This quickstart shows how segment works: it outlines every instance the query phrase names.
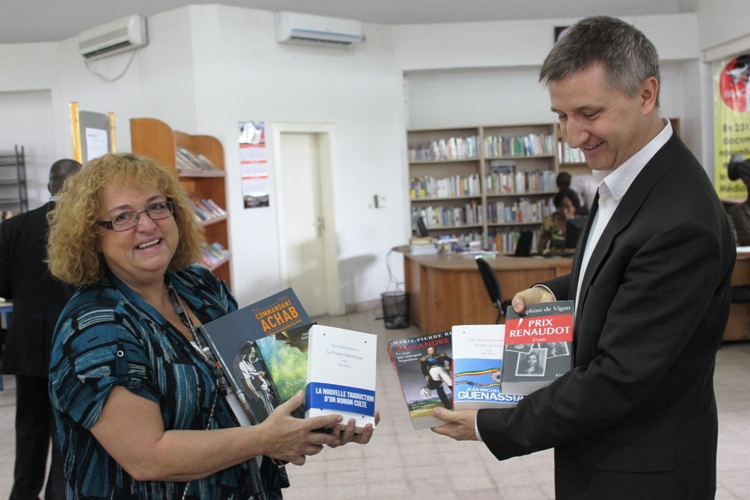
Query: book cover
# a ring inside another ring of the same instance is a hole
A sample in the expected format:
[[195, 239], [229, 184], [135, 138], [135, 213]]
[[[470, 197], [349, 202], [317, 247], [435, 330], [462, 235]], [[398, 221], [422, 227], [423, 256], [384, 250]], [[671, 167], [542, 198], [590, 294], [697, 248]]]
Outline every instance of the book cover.
[[503, 366], [503, 353], [505, 330], [505, 325], [492, 324], [494, 325], [460, 325], [452, 327], [453, 373], [453, 404], [456, 409], [472, 409], [513, 407], [523, 396], [502, 393], [501, 388], [501, 377]]
[[505, 394], [526, 395], [548, 385], [571, 369], [573, 365], [572, 349], [574, 317], [574, 301], [559, 301], [529, 305], [521, 317], [511, 308], [507, 309], [505, 327], [504, 369], [502, 371], [501, 387]]
[[[272, 409], [287, 401], [299, 391], [306, 388], [308, 365], [309, 331], [313, 325], [309, 323], [301, 326], [286, 330], [258, 339], [255, 344], [259, 353], [260, 362], [267, 377]], [[305, 402], [293, 412], [292, 416], [299, 418], [305, 418]]]
[[312, 323], [298, 299], [290, 287], [280, 292], [205, 324], [201, 328], [208, 345], [224, 373], [232, 392], [240, 403], [246, 417], [254, 424], [263, 422], [273, 408], [274, 395], [268, 372], [254, 342], [259, 339]]
[[353, 418], [356, 422], [355, 433], [361, 433], [367, 424], [375, 425], [375, 417], [377, 339], [376, 335], [315, 324], [310, 330], [308, 363], [307, 367], [306, 406], [305, 416], [309, 418], [323, 415], [338, 414], [343, 416], [343, 425]]
[[399, 380], [413, 427], [419, 429], [434, 427], [444, 423], [431, 415], [434, 407], [444, 407], [452, 409], [452, 397], [448, 397], [448, 390], [452, 394], [452, 355], [451, 332], [447, 331], [418, 337], [390, 340], [388, 344], [388, 352]]

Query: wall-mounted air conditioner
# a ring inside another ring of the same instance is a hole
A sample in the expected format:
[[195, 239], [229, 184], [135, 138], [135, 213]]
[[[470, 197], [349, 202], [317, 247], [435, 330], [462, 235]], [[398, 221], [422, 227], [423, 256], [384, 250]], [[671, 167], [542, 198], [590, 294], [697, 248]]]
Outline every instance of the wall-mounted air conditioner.
[[78, 43], [81, 54], [86, 58], [92, 58], [119, 53], [144, 46], [148, 43], [145, 17], [138, 15], [133, 15], [83, 32], [78, 35]]
[[363, 40], [362, 27], [360, 21], [341, 19], [305, 14], [286, 12], [277, 12], [276, 17], [276, 34], [278, 42], [293, 43], [314, 44], [326, 46], [348, 47]]

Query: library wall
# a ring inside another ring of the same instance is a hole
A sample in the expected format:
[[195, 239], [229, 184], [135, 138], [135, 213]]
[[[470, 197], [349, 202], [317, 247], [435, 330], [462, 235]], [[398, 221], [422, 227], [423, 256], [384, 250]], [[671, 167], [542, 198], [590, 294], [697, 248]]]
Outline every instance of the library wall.
[[[557, 116], [551, 112], [548, 92], [538, 81], [539, 66], [528, 66], [437, 71], [413, 71], [405, 73], [408, 107], [407, 129], [420, 129], [461, 127], [494, 124], [499, 125], [556, 122]], [[693, 105], [700, 81], [694, 74], [699, 64], [697, 60], [683, 61], [663, 61], [661, 68], [662, 89], [661, 96], [661, 111], [664, 116], [681, 118], [681, 134], [693, 151], [700, 159], [702, 152], [700, 129], [700, 108]]]

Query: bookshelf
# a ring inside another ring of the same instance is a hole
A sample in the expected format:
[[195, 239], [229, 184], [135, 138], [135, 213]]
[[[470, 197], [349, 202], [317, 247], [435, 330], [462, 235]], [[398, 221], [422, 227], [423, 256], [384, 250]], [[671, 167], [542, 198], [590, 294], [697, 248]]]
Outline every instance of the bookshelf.
[[416, 231], [416, 219], [422, 215], [432, 236], [457, 237], [461, 241], [481, 241], [484, 248], [509, 253], [515, 252], [515, 243], [521, 231], [530, 230], [534, 233], [532, 251], [536, 249], [544, 216], [554, 211], [551, 200], [557, 190], [555, 180], [558, 170], [557, 153], [557, 127], [553, 124], [534, 124], [530, 125], [488, 126], [407, 131], [410, 186], [410, 208], [412, 228]]
[[[224, 151], [219, 139], [205, 135], [190, 135], [173, 129], [162, 121], [151, 118], [132, 118], [130, 122], [132, 151], [136, 154], [151, 157], [172, 172], [194, 201], [212, 200], [226, 213], [226, 173], [224, 169]], [[210, 261], [200, 263], [210, 269], [220, 280], [224, 280], [231, 289], [230, 271], [231, 257], [229, 242], [228, 215], [224, 213], [199, 221], [204, 226], [207, 245], [211, 251]], [[177, 167], [179, 151], [182, 147], [194, 155], [201, 155], [217, 168], [216, 170], [188, 170]], [[225, 252], [220, 258], [215, 250], [224, 248]]]

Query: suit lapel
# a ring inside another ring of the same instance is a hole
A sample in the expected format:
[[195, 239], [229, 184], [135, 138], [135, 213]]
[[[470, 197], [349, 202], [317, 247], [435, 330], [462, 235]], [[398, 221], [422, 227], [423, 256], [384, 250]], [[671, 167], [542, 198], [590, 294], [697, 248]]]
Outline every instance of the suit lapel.
[[[628, 189], [603, 232], [592, 253], [582, 280], [579, 303], [576, 307], [579, 317], [586, 299], [589, 286], [601, 268], [616, 236], [626, 228], [639, 209], [650, 192], [658, 181], [679, 158], [686, 147], [674, 132], [668, 142], [659, 150], [638, 175]], [[580, 249], [576, 249], [576, 256], [574, 264], [580, 272], [583, 244]], [[571, 282], [576, 281], [577, 287], [577, 273]], [[591, 222], [587, 223], [587, 232]]]

